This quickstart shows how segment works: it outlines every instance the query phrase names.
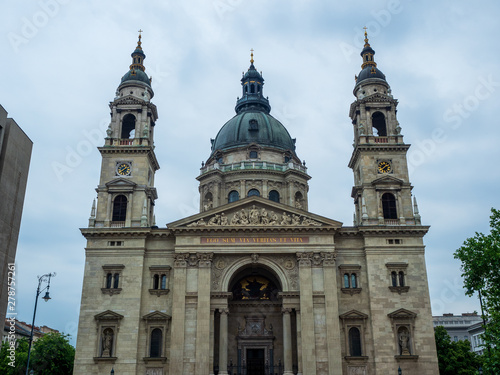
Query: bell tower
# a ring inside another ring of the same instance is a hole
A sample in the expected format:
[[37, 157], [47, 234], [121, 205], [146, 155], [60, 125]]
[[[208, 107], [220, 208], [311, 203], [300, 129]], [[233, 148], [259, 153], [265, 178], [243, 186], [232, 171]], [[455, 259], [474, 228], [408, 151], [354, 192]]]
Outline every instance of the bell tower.
[[412, 187], [409, 180], [408, 167], [406, 155], [410, 145], [404, 143], [397, 117], [397, 109], [398, 101], [392, 96], [390, 87], [386, 80], [385, 76], [377, 67], [374, 57], [375, 51], [371, 48], [365, 28], [365, 44], [361, 54], [363, 61], [359, 75], [355, 77], [356, 82], [353, 93], [357, 100], [351, 104], [350, 111], [354, 133], [354, 149], [349, 164], [354, 173], [354, 186], [351, 193], [355, 203], [354, 225], [358, 226], [367, 225], [421, 225], [415, 198], [412, 206], [411, 193]]
[[111, 121], [108, 128], [104, 146], [99, 148], [102, 158], [101, 174], [99, 185], [96, 190], [98, 195], [97, 206], [94, 200], [88, 227], [146, 227], [154, 225], [154, 203], [157, 198], [157, 193], [154, 184], [155, 172], [160, 168], [154, 152], [153, 131], [158, 116], [156, 107], [150, 100], [155, 95], [151, 87], [151, 79], [147, 76], [143, 62], [146, 57], [141, 46], [141, 34], [139, 34], [138, 44], [132, 55], [132, 62], [128, 71], [122, 78], [114, 99], [110, 104], [111, 113]]

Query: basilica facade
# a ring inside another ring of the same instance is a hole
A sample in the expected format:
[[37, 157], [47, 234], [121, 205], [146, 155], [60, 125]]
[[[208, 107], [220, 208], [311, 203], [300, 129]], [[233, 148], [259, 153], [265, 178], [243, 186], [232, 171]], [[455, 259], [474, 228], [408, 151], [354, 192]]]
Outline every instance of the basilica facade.
[[254, 66], [253, 55], [248, 69], [241, 79], [242, 93], [235, 106], [236, 115], [222, 126], [199, 173], [200, 212], [158, 228], [154, 221], [154, 204], [158, 196], [153, 181], [159, 166], [154, 150], [154, 130], [158, 115], [150, 80], [146, 74], [140, 36], [129, 70], [123, 77], [111, 105], [111, 121], [102, 148], [101, 175], [88, 226], [81, 230], [87, 241], [85, 266], [74, 375], [118, 374], [123, 375], [205, 375], [228, 374], [263, 375], [267, 374], [338, 375], [398, 374], [398, 368], [406, 375], [438, 374], [437, 361], [422, 239], [430, 227], [422, 225], [409, 177], [406, 155], [408, 150], [396, 114], [397, 100], [374, 60], [374, 53], [365, 34], [361, 71], [356, 78], [350, 114], [354, 133], [354, 146], [349, 165], [354, 175], [352, 194], [355, 211], [353, 226], [308, 211], [309, 173], [296, 152], [295, 141], [282, 124], [271, 115], [271, 105], [263, 93], [264, 79]]

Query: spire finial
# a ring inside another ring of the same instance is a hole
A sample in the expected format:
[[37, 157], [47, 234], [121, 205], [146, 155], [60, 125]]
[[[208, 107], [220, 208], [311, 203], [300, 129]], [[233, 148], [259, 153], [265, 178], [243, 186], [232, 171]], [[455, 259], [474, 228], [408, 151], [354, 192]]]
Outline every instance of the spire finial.
[[364, 47], [366, 47], [370, 46], [368, 39], [367, 32], [367, 28], [366, 26], [362, 28], [365, 30], [364, 34], [365, 38], [364, 40], [365, 44]]
[[142, 35], [140, 34], [144, 31], [142, 29], [138, 29], [140, 30], [137, 32], [139, 32], [138, 43], [137, 48], [142, 49], [141, 46], [142, 42], [141, 41]]
[[252, 48], [251, 51], [251, 58], [250, 61], [252, 65], [254, 63], [253, 54], [254, 50]]

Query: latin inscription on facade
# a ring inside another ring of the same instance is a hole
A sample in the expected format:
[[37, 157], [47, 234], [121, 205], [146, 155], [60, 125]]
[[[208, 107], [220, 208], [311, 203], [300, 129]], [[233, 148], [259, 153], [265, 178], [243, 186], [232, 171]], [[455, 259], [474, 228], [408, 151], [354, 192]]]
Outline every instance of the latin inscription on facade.
[[300, 244], [309, 243], [309, 237], [201, 237], [200, 243], [203, 244], [232, 245], [245, 244]]

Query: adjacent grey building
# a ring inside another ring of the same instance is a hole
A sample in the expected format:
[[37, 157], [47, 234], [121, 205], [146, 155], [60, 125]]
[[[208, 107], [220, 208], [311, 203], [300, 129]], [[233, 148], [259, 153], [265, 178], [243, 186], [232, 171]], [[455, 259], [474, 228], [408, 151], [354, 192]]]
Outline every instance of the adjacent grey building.
[[471, 350], [481, 355], [483, 351], [483, 341], [480, 335], [484, 332], [483, 321], [481, 316], [475, 312], [473, 313], [463, 313], [460, 315], [454, 315], [453, 313], [443, 314], [443, 316], [433, 316], [433, 321], [434, 327], [443, 326], [449, 334], [452, 341], [467, 340], [471, 342]]
[[0, 277], [0, 321], [2, 333], [8, 301], [8, 263], [14, 263], [24, 200], [32, 149], [32, 142], [12, 118], [7, 118], [7, 112], [0, 104]]

